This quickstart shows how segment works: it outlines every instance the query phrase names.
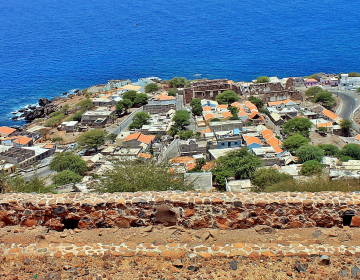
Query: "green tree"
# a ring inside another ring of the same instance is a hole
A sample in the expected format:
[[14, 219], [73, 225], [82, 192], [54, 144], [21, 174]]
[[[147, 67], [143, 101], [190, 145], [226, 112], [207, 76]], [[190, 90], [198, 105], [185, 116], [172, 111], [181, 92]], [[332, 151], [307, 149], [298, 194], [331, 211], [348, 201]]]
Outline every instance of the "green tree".
[[109, 141], [114, 142], [116, 140], [117, 136], [116, 134], [112, 133], [108, 135], [107, 138]]
[[143, 105], [147, 104], [148, 100], [148, 98], [147, 94], [139, 93], [138, 92], [134, 100], [134, 105]]
[[288, 174], [284, 173], [280, 173], [277, 169], [273, 168], [259, 168], [254, 172], [252, 181], [253, 185], [257, 186], [261, 192], [262, 191], [266, 189], [265, 188], [283, 181], [290, 180], [292, 180], [292, 176]]
[[254, 104], [257, 108], [259, 110], [263, 108], [263, 100], [254, 96], [250, 96], [249, 99], [250, 102]]
[[203, 107], [202, 107], [200, 99], [196, 98], [194, 99], [190, 102], [190, 105], [192, 109], [192, 113], [197, 116], [201, 116], [203, 111]]
[[130, 90], [126, 92], [123, 95], [123, 99], [130, 99], [133, 103], [137, 95], [137, 92], [133, 90]]
[[65, 185], [67, 184], [81, 182], [82, 178], [82, 176], [77, 173], [74, 172], [69, 170], [63, 170], [55, 175], [54, 180], [55, 185], [58, 186]]
[[117, 102], [115, 107], [117, 112], [119, 113], [117, 114], [121, 114], [123, 109], [127, 114], [127, 110], [133, 105], [133, 102], [129, 99], [125, 99], [121, 100]]
[[319, 144], [318, 147], [323, 151], [324, 155], [328, 156], [332, 156], [336, 155], [339, 151], [339, 148], [334, 145], [330, 144]]
[[194, 136], [193, 131], [191, 130], [186, 130], [188, 131], [181, 130], [183, 131], [179, 131], [178, 134], [180, 139], [182, 140], [186, 140]]
[[360, 73], [355, 72], [352, 72], [348, 73], [349, 77], [360, 77]]
[[298, 163], [303, 163], [310, 160], [314, 160], [320, 162], [324, 156], [324, 154], [322, 150], [319, 147], [311, 145], [303, 145], [296, 150], [296, 155], [298, 158]]
[[145, 92], [148, 93], [153, 93], [159, 90], [161, 88], [155, 83], [149, 83], [151, 84], [147, 84], [145, 87]]
[[222, 121], [218, 118], [213, 118], [215, 119], [211, 119], [210, 122], [218, 122]]
[[189, 172], [193, 173], [196, 172], [200, 172], [202, 171], [202, 167], [206, 164], [206, 160], [204, 159], [200, 159], [197, 163], [195, 167], [195, 168], [192, 169], [187, 172]]
[[91, 102], [93, 101], [89, 99], [85, 99], [81, 101], [76, 104], [75, 106], [84, 112], [93, 108], [94, 106], [93, 102]]
[[86, 162], [79, 157], [81, 156], [75, 155], [71, 152], [64, 152], [62, 153], [55, 154], [55, 155], [51, 162], [49, 166], [51, 170], [55, 171], [60, 172], [64, 170], [69, 170], [79, 174], [83, 174], [84, 173], [88, 170]]
[[87, 146], [96, 150], [97, 152], [97, 148], [105, 143], [108, 132], [104, 130], [100, 129], [94, 129], [84, 133], [77, 138], [77, 143], [81, 146]]
[[237, 93], [236, 95], [236, 92], [232, 90], [227, 90], [223, 92], [216, 96], [216, 101], [220, 104], [230, 104], [239, 100], [239, 97]]
[[309, 175], [320, 174], [322, 170], [323, 166], [319, 161], [314, 160], [310, 160], [303, 163], [300, 171], [299, 174], [308, 176]]
[[231, 151], [225, 156], [223, 156], [216, 160], [216, 167], [212, 171], [213, 176], [214, 180], [220, 189], [225, 190], [225, 179], [228, 178], [233, 177], [237, 180], [244, 179], [251, 179], [256, 169], [261, 166], [262, 162], [258, 157], [250, 153], [247, 148], [242, 148], [239, 150]]
[[292, 134], [297, 133], [303, 136], [308, 137], [310, 133], [310, 128], [311, 130], [312, 125], [311, 121], [309, 119], [300, 117], [296, 117], [296, 118], [291, 119], [284, 124], [283, 127], [283, 132], [287, 134]]
[[179, 131], [175, 126], [171, 126], [167, 133], [169, 135], [172, 137], [173, 137], [179, 133]]
[[341, 157], [342, 156], [346, 156], [351, 157], [357, 160], [360, 160], [360, 146], [357, 144], [346, 144], [342, 149], [340, 152]]
[[188, 125], [189, 125], [190, 115], [188, 111], [184, 110], [181, 110], [177, 111], [172, 119], [173, 123], [174, 121], [174, 126], [180, 130], [184, 130], [185, 126]]
[[151, 118], [149, 114], [145, 112], [138, 112], [134, 115], [132, 123], [130, 124], [129, 129], [139, 129], [144, 125], [149, 124], [149, 121], [147, 121]]
[[229, 105], [228, 108], [228, 109], [232, 115], [237, 117], [238, 111], [239, 113], [239, 108]]
[[156, 191], [179, 190], [189, 190], [193, 189], [193, 186], [185, 181], [183, 175], [179, 175], [169, 172], [170, 166], [166, 164], [155, 164], [151, 162], [147, 162], [142, 160], [128, 160], [124, 161], [119, 161], [114, 163], [114, 168], [106, 171], [100, 179], [100, 182], [95, 189], [99, 192], [107, 192], [111, 193], [118, 192]]
[[343, 156], [338, 159], [342, 162], [348, 162], [350, 160], [354, 160], [354, 158], [347, 156]]
[[331, 92], [321, 91], [316, 94], [314, 100], [316, 103], [320, 103], [321, 104], [328, 109], [332, 108], [335, 105], [336, 101]]
[[310, 87], [310, 88], [306, 90], [305, 95], [310, 97], [314, 97], [317, 93], [324, 91], [323, 90], [320, 86], [316, 86], [314, 87]]
[[349, 135], [350, 129], [352, 126], [352, 122], [350, 120], [346, 119], [342, 119], [340, 122], [340, 126], [343, 131], [345, 135]]
[[171, 88], [168, 92], [168, 96], [174, 96], [175, 97], [176, 96], [178, 92], [177, 88]]
[[255, 83], [266, 83], [270, 82], [270, 78], [266, 76], [261, 76], [259, 77], [258, 77]]
[[288, 151], [293, 152], [294, 152], [301, 146], [308, 144], [310, 140], [307, 138], [299, 134], [293, 134], [283, 142], [283, 147], [287, 149]]
[[186, 84], [186, 79], [183, 77], [177, 78], [179, 77], [174, 77], [174, 78], [167, 82], [170, 88], [183, 88]]

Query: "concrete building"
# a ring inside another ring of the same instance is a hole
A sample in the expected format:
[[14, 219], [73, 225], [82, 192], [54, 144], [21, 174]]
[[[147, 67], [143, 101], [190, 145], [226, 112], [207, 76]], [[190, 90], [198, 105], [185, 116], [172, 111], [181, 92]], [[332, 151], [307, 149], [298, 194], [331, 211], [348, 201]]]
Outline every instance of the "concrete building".
[[207, 80], [195, 82], [191, 82], [189, 88], [184, 88], [183, 91], [184, 99], [184, 103], [190, 103], [192, 99], [198, 98], [201, 99], [215, 100], [216, 96], [223, 92], [227, 90], [232, 90], [236, 93], [240, 95], [241, 91], [240, 86], [232, 81], [225, 79], [218, 79], [214, 80]]
[[347, 89], [358, 88], [360, 87], [360, 77], [349, 77], [349, 75], [347, 74], [341, 74], [340, 84], [341, 88]]
[[110, 110], [107, 108], [103, 107], [99, 107], [98, 109], [90, 111], [85, 112], [82, 116], [82, 120], [80, 121], [84, 124], [88, 125], [92, 125], [99, 119], [103, 119], [102, 124], [103, 122], [107, 123], [107, 122], [110, 117], [110, 116], [115, 115], [115, 111]]

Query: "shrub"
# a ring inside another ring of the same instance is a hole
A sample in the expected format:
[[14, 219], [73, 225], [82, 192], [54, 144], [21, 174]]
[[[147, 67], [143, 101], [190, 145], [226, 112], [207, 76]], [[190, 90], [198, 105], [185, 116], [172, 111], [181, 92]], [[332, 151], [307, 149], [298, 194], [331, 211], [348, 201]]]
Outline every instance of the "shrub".
[[310, 160], [303, 163], [301, 168], [300, 173], [302, 175], [309, 175], [320, 174], [322, 170], [323, 166], [320, 162], [314, 160]]
[[55, 175], [54, 180], [55, 185], [59, 186], [68, 184], [73, 183], [81, 182], [82, 178], [82, 176], [72, 171], [66, 170], [64, 170]]
[[360, 158], [360, 148], [358, 144], [348, 144], [344, 146], [340, 152], [341, 157], [342, 156], [346, 156], [351, 157], [357, 160], [359, 160]]
[[333, 156], [337, 154], [339, 150], [339, 148], [334, 145], [330, 144], [319, 144], [318, 147], [323, 151], [324, 155], [329, 156]]
[[261, 76], [259, 77], [258, 77], [255, 83], [266, 83], [270, 82], [270, 78], [266, 76]]
[[262, 191], [267, 187], [280, 182], [283, 181], [290, 180], [293, 178], [288, 174], [284, 173], [280, 173], [277, 169], [273, 168], [261, 168], [256, 170], [253, 176], [252, 183], [255, 185]]
[[324, 155], [322, 150], [319, 147], [311, 145], [303, 145], [296, 150], [296, 155], [298, 158], [298, 163], [303, 163], [307, 161], [314, 160], [320, 162], [321, 162], [322, 159]]
[[343, 156], [338, 159], [342, 162], [349, 162], [347, 161], [351, 160], [355, 159], [349, 156]]

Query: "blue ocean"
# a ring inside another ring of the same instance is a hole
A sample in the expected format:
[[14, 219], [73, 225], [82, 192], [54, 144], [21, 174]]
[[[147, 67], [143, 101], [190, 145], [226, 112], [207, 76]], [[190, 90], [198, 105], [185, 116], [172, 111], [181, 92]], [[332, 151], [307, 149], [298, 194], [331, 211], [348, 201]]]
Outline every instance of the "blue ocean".
[[95, 84], [105, 83], [110, 79], [137, 78], [149, 76], [158, 76], [165, 80], [177, 76], [183, 76], [189, 79], [200, 78], [228, 78], [238, 81], [255, 79], [258, 75], [279, 76], [302, 76], [320, 72], [336, 73], [354, 71], [360, 71], [360, 29], [359, 25], [360, 1], [330, 0], [297, 1], [251, 0], [246, 1], [222, 0], [185, 1], [159, 0], [146, 1], [142, 0], [101, 0], [54, 1], [46, 0], [0, 1], [0, 125], [20, 125], [24, 122], [10, 120], [11, 112], [28, 104], [36, 104], [40, 97], [51, 98], [73, 89], [83, 89]]

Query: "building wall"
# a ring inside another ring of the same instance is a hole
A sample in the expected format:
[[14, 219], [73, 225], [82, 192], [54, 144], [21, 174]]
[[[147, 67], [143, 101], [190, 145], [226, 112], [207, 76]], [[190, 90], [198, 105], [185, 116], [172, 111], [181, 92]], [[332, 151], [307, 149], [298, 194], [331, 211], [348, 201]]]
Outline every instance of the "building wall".
[[54, 230], [64, 230], [66, 221], [73, 221], [78, 227], [83, 229], [107, 226], [112, 228], [123, 227], [136, 227], [161, 224], [167, 226], [176, 225], [194, 229], [207, 228], [234, 229], [242, 229], [251, 228], [257, 225], [267, 225], [273, 228], [282, 229], [288, 228], [339, 227], [351, 224], [355, 217], [359, 221], [360, 207], [360, 194], [354, 193], [327, 192], [321, 193], [273, 193], [269, 194], [245, 193], [206, 193], [167, 191], [165, 192], [147, 192], [103, 194], [86, 193], [68, 194], [48, 194], [28, 195], [14, 193], [10, 194], [0, 194], [0, 223], [4, 226], [25, 225], [44, 226]]

